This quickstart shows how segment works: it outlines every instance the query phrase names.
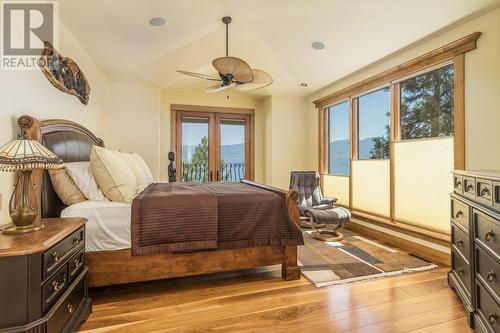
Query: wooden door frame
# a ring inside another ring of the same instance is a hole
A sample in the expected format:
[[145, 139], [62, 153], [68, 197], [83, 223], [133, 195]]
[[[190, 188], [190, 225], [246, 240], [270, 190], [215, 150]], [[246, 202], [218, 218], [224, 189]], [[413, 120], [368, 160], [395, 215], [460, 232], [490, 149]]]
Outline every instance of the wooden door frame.
[[[170, 150], [176, 152], [176, 166], [177, 170], [180, 170], [180, 159], [177, 154], [178, 144], [180, 144], [182, 132], [179, 128], [181, 123], [180, 121], [182, 116], [192, 116], [201, 115], [206, 118], [206, 114], [211, 114], [215, 117], [217, 115], [229, 115], [235, 118], [242, 115], [248, 117], [248, 123], [245, 140], [246, 138], [249, 143], [248, 152], [245, 152], [245, 159], [248, 153], [248, 174], [245, 175], [246, 179], [250, 180], [254, 180], [255, 174], [255, 110], [246, 108], [235, 108], [208, 106], [176, 104], [171, 104], [170, 108], [171, 112], [171, 141]], [[177, 180], [180, 182], [181, 172], [177, 172]], [[212, 136], [215, 141], [215, 139], [218, 131], [214, 131]], [[215, 149], [213, 152], [214, 156], [209, 158], [213, 161], [215, 161]], [[215, 118], [213, 120], [215, 123]]]

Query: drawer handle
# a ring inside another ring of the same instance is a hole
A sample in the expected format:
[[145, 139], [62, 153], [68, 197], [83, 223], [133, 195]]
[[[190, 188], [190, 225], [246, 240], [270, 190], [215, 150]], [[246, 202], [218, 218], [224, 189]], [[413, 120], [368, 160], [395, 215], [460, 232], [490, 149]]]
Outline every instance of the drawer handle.
[[464, 269], [463, 268], [459, 268], [457, 271], [457, 272], [458, 275], [462, 275], [464, 273]]
[[485, 194], [489, 194], [489, 189], [487, 188], [483, 188], [480, 193], [480, 196], [484, 196]]
[[462, 239], [460, 239], [457, 243], [457, 247], [461, 247], [464, 243]]
[[497, 319], [497, 317], [496, 313], [491, 313], [493, 314], [489, 314], [488, 318], [488, 322], [491, 324], [494, 324]]
[[493, 271], [490, 271], [487, 275], [487, 280], [488, 282], [492, 282], [496, 279], [496, 275], [495, 271], [491, 270]]
[[61, 259], [60, 254], [56, 251], [52, 253], [53, 260], [56, 262], [59, 262]]
[[73, 305], [72, 304], [68, 304], [67, 307], [68, 311], [70, 314], [74, 313], [75, 309]]
[[80, 243], [80, 239], [79, 236], [75, 236], [73, 240], [73, 244], [76, 245], [78, 245]]
[[454, 185], [455, 188], [460, 188], [462, 184], [461, 181], [456, 181]]
[[463, 216], [463, 211], [461, 210], [460, 209], [457, 213], [456, 211], [455, 218], [459, 218], [459, 217]]
[[484, 241], [490, 241], [494, 236], [495, 235], [493, 231], [491, 230], [489, 230], [485, 235], [484, 239], [486, 240]]
[[64, 278], [61, 282], [55, 281], [53, 281], [52, 286], [53, 286], [53, 290], [56, 292], [60, 290], [61, 290], [65, 283], [66, 282]]
[[78, 268], [81, 266], [82, 266], [83, 262], [83, 260], [75, 259], [74, 262], [75, 267]]
[[467, 185], [467, 186], [465, 190], [467, 192], [471, 191], [474, 187], [472, 184], [471, 184]]

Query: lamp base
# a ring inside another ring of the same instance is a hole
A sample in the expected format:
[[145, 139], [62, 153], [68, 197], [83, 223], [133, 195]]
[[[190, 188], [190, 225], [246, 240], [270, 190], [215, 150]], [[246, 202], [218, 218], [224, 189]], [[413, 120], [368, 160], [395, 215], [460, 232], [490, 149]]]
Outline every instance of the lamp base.
[[14, 225], [10, 225], [4, 228], [2, 231], [5, 234], [20, 234], [32, 232], [40, 230], [44, 228], [45, 227], [44, 223], [39, 225], [32, 225], [24, 227], [18, 227]]

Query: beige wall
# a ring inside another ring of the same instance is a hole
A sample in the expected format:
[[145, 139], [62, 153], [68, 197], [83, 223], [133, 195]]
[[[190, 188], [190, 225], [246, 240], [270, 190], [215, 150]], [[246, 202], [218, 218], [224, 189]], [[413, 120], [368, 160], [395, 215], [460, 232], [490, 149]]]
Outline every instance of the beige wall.
[[170, 110], [171, 104], [178, 104], [222, 107], [249, 108], [255, 110], [255, 180], [259, 182], [264, 182], [264, 129], [262, 105], [261, 98], [248, 94], [241, 93], [235, 90], [230, 91], [230, 98], [227, 100], [227, 92], [213, 93], [206, 93], [202, 87], [183, 90], [163, 90], [161, 93], [160, 135], [160, 180], [168, 180], [167, 172], [168, 164], [167, 154], [171, 149], [171, 114]]
[[[63, 24], [60, 24], [59, 50], [64, 55], [73, 58], [84, 72], [91, 86], [91, 91], [89, 104], [85, 106], [75, 97], [64, 93], [54, 88], [39, 70], [29, 71], [6, 71], [0, 70], [0, 99], [1, 103], [0, 114], [0, 146], [20, 134], [15, 123], [17, 117], [24, 114], [32, 115], [40, 119], [55, 118], [63, 118], [79, 122], [97, 134], [104, 133], [102, 124], [104, 107], [106, 99], [107, 81], [95, 64], [81, 46], [68, 31]], [[0, 212], [0, 223], [10, 222], [8, 215], [8, 202], [13, 184], [13, 173], [0, 173], [0, 193], [2, 193], [2, 208]]]
[[122, 83], [110, 83], [108, 89], [108, 95], [106, 107], [103, 113], [104, 125], [104, 130], [101, 131], [106, 147], [117, 150], [136, 152], [143, 157], [150, 168], [155, 179], [159, 179], [160, 139], [160, 91], [157, 86], [141, 85]]
[[[308, 112], [309, 130], [308, 140], [311, 147], [318, 147], [318, 115], [312, 101], [368, 78], [374, 75], [474, 32], [479, 31], [483, 33], [478, 42], [478, 48], [466, 54], [465, 59], [465, 105], [466, 127], [466, 169], [500, 169], [500, 93], [500, 25], [500, 9], [496, 9], [466, 22], [446, 30], [401, 51], [381, 61], [332, 84], [328, 87], [309, 96]], [[396, 199], [400, 202], [398, 214], [415, 225], [443, 232], [449, 232], [448, 209], [447, 196], [451, 189], [450, 172], [452, 167], [447, 154], [442, 172], [446, 172], [439, 183], [443, 188], [432, 190], [441, 192], [437, 199], [440, 204], [426, 202], [428, 207], [436, 207], [435, 212], [428, 212], [423, 215], [417, 212], [423, 207], [401, 205], [402, 197]], [[343, 198], [348, 197], [348, 189], [343, 191], [341, 186], [334, 189], [329, 189], [329, 182], [325, 181], [325, 191], [331, 195]], [[317, 168], [318, 153], [317, 149], [310, 149], [306, 151], [311, 168]], [[410, 177], [416, 173], [417, 168], [411, 168], [411, 174], [406, 174], [407, 179], [399, 179], [400, 185], [405, 181], [411, 181]], [[430, 153], [430, 157], [424, 154], [422, 158], [435, 158], [436, 163], [444, 159], [438, 155]], [[407, 163], [412, 163], [410, 159], [399, 161], [407, 167]], [[404, 191], [400, 191], [398, 195], [402, 196]], [[431, 171], [432, 177], [437, 177]], [[425, 183], [419, 184], [425, 187]]]

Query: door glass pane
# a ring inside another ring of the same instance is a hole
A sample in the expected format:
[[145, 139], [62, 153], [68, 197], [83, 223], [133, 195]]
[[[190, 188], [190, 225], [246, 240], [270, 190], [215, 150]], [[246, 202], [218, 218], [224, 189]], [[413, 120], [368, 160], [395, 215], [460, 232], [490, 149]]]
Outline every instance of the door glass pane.
[[223, 119], [220, 124], [221, 140], [221, 172], [220, 181], [228, 181], [237, 182], [245, 177], [245, 122], [242, 120], [227, 120]]
[[454, 72], [453, 65], [448, 65], [406, 80], [400, 83], [400, 110], [401, 138], [402, 140], [449, 136], [453, 136], [453, 78]]
[[193, 181], [204, 182], [208, 181], [209, 167], [209, 144], [208, 140], [209, 132], [209, 121], [205, 118], [183, 118], [182, 121], [182, 175], [181, 177], [182, 181]]
[[350, 150], [349, 129], [350, 118], [349, 115], [350, 103], [347, 101], [332, 106], [328, 108], [329, 122], [329, 174], [335, 175], [348, 176], [349, 174], [349, 154]]
[[390, 92], [388, 87], [386, 87], [362, 96], [358, 98], [358, 159], [388, 159], [390, 152], [389, 146], [390, 130]]

